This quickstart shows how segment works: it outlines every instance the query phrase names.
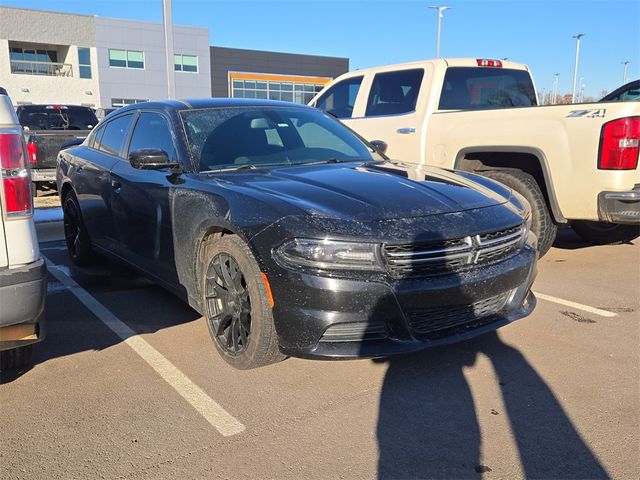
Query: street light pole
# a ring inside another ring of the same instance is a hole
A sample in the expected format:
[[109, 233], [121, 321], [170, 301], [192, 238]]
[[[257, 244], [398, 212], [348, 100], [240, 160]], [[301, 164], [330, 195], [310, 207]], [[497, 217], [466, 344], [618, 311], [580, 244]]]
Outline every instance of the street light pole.
[[627, 78], [627, 65], [632, 62], [628, 61], [628, 60], [623, 62], [622, 63], [624, 67], [623, 74], [623, 84], [626, 84], [628, 79]]
[[580, 33], [572, 37], [576, 39], [576, 50], [573, 81], [572, 98], [572, 103], [575, 103], [576, 97], [576, 85], [578, 69], [580, 39], [586, 34]]
[[557, 94], [558, 85], [558, 81], [559, 73], [555, 73], [554, 75], [554, 79], [552, 93], [552, 104], [556, 104]]
[[452, 8], [447, 6], [430, 6], [429, 9], [436, 9], [438, 13], [437, 23], [437, 27], [436, 50], [436, 58], [440, 58], [440, 42], [441, 28], [441, 24], [443, 16], [443, 11]]
[[166, 62], [167, 84], [167, 91], [168, 99], [176, 99], [175, 88], [175, 75], [173, 41], [172, 16], [171, 11], [171, 0], [162, 0], [163, 6], [163, 18], [165, 42]]
[[584, 88], [585, 86], [583, 82], [584, 81], [584, 77], [581, 76], [579, 80], [579, 88], [578, 99], [578, 103], [582, 103], [584, 94]]

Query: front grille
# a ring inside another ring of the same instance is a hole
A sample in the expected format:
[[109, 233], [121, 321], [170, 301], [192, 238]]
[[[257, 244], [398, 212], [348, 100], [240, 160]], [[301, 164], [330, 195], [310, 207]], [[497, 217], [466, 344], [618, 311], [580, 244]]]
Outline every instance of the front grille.
[[387, 338], [387, 331], [385, 323], [380, 320], [375, 322], [356, 322], [337, 324], [330, 326], [324, 333], [320, 341], [323, 342], [348, 342], [376, 340]]
[[411, 329], [419, 335], [425, 335], [432, 339], [453, 334], [452, 330], [463, 326], [462, 330], [479, 326], [497, 320], [496, 316], [504, 307], [511, 291], [508, 291], [471, 304], [434, 307], [408, 313], [408, 318]]
[[415, 276], [426, 276], [460, 272], [475, 265], [493, 263], [504, 259], [515, 253], [519, 248], [524, 238], [525, 230], [524, 225], [519, 225], [510, 228], [483, 234], [456, 239], [430, 242], [422, 242], [411, 244], [387, 244], [383, 246], [382, 253], [389, 273], [396, 278]]

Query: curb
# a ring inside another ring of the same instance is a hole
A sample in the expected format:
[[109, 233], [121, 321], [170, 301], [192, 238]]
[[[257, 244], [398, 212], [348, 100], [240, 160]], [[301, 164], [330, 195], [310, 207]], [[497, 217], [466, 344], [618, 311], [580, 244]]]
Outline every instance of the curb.
[[55, 208], [37, 209], [34, 213], [34, 219], [35, 227], [39, 242], [47, 242], [63, 240], [64, 238], [64, 229], [61, 209], [58, 207], [53, 207]]

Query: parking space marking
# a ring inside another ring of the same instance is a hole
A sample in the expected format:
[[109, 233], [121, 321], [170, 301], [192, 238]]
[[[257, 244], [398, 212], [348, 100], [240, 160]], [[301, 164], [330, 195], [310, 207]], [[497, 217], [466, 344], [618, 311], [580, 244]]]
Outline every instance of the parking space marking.
[[614, 317], [618, 314], [611, 312], [593, 307], [575, 302], [540, 293], [538, 292], [534, 292], [535, 296], [540, 299], [555, 303], [580, 310], [598, 315], [604, 317]]
[[159, 352], [78, 284], [61, 268], [45, 257], [49, 272], [60, 282], [83, 304], [98, 318], [117, 335], [149, 365], [180, 395], [214, 427], [224, 436], [229, 436], [238, 434], [245, 430], [245, 426], [227, 412]]

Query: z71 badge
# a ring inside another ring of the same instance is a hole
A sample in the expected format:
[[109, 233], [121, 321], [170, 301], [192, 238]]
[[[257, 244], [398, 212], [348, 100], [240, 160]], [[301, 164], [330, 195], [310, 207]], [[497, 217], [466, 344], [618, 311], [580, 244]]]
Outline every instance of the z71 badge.
[[585, 109], [581, 110], [574, 110], [569, 112], [566, 116], [568, 118], [576, 117], [599, 118], [604, 118], [605, 116], [606, 109]]

